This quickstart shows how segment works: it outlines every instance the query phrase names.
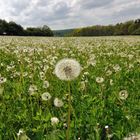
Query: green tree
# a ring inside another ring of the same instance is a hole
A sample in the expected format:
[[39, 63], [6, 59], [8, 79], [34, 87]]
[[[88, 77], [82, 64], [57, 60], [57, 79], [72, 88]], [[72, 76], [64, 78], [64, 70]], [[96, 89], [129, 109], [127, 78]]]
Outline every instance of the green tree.
[[0, 35], [4, 35], [2, 34], [6, 33], [6, 30], [8, 26], [7, 22], [4, 20], [0, 19]]
[[15, 22], [12, 21], [8, 23], [8, 27], [7, 27], [6, 31], [8, 35], [23, 35], [24, 31], [23, 27], [22, 26], [15, 23]]

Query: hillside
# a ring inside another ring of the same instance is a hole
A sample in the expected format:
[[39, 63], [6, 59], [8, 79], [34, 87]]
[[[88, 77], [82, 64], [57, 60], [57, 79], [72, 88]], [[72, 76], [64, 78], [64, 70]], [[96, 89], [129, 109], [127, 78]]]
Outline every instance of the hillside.
[[54, 37], [55, 36], [66, 36], [75, 30], [76, 29], [65, 29], [63, 30], [53, 30]]
[[140, 35], [140, 19], [135, 19], [137, 20], [132, 20], [121, 23], [118, 23], [114, 25], [99, 25], [89, 26], [81, 28], [70, 29], [60, 30], [53, 31], [55, 37], [56, 36], [108, 36], [125, 35]]

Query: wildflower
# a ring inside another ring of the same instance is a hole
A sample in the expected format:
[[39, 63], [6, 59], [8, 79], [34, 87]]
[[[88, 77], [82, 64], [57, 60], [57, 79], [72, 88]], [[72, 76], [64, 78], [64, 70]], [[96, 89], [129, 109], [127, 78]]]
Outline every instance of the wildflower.
[[133, 64], [129, 64], [128, 68], [130, 69], [135, 67], [134, 66]]
[[45, 71], [46, 73], [49, 68], [49, 66], [45, 65], [43, 69], [44, 73]]
[[54, 101], [54, 105], [57, 107], [62, 107], [63, 105], [63, 101], [57, 98], [55, 98]]
[[88, 64], [94, 66], [96, 66], [96, 62], [97, 64], [96, 60], [91, 60], [93, 61], [89, 61]]
[[66, 80], [67, 81], [72, 80], [79, 76], [81, 70], [81, 66], [80, 65], [76, 60], [72, 59], [65, 58], [65, 59], [60, 60], [56, 65], [55, 69], [55, 73], [58, 78], [62, 80]]
[[109, 76], [113, 73], [111, 72], [113, 71], [109, 70], [107, 72], [106, 70], [106, 75]]
[[134, 56], [135, 55], [129, 54], [128, 57], [129, 60], [132, 60]]
[[110, 127], [107, 125], [106, 124], [105, 129], [108, 129]]
[[89, 75], [89, 72], [84, 72], [84, 75]]
[[30, 138], [28, 137], [23, 129], [20, 129], [18, 133], [17, 132], [18, 140], [30, 140]]
[[19, 132], [16, 134], [19, 136], [24, 133], [24, 130], [23, 129], [19, 129]]
[[100, 84], [104, 82], [104, 78], [100, 77], [97, 77], [96, 80], [96, 82]]
[[123, 100], [124, 100], [128, 97], [128, 93], [127, 90], [121, 90], [119, 93], [119, 98]]
[[51, 97], [50, 93], [46, 92], [41, 95], [42, 99], [42, 100], [46, 101], [51, 99]]
[[2, 84], [6, 82], [7, 80], [7, 79], [3, 77], [2, 78], [0, 74], [0, 84]]
[[23, 74], [23, 78], [24, 77], [28, 76], [28, 72], [24, 72]]
[[48, 81], [44, 81], [43, 86], [43, 88], [48, 88], [49, 86], [49, 82]]
[[121, 69], [121, 67], [117, 64], [112, 68], [116, 71], [114, 72], [119, 72]]
[[110, 140], [113, 136], [113, 134], [108, 134], [107, 136]]
[[30, 95], [32, 95], [36, 94], [37, 90], [37, 86], [35, 85], [30, 85], [29, 90]]
[[86, 82], [85, 81], [81, 81], [80, 86], [80, 88], [82, 91], [85, 90], [86, 86]]
[[110, 79], [110, 85], [113, 85], [114, 84], [112, 79]]
[[39, 74], [41, 79], [43, 79], [45, 77], [45, 73], [44, 72], [40, 72]]
[[97, 62], [96, 63], [95, 56], [93, 53], [91, 57], [90, 55], [89, 61], [88, 59], [87, 63], [89, 65], [95, 66]]
[[65, 128], [67, 128], [67, 123], [64, 123], [63, 126]]
[[59, 119], [56, 117], [52, 117], [51, 120], [51, 124], [54, 125], [58, 124], [59, 123]]
[[130, 134], [129, 135], [129, 136], [122, 139], [125, 140], [140, 140], [140, 134], [135, 133], [137, 134], [132, 133]]

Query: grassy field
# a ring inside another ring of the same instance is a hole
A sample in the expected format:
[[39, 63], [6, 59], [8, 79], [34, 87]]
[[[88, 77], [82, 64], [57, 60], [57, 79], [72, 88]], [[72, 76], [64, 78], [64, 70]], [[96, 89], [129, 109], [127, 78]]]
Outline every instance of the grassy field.
[[[69, 136], [68, 140], [123, 140], [121, 139], [129, 140], [130, 137], [140, 139], [140, 112], [140, 37], [117, 37], [71, 38], [51, 38], [19, 37], [0, 37], [0, 140], [25, 140], [29, 139], [34, 140], [65, 140], [66, 138], [68, 111], [70, 107], [70, 123]], [[70, 82], [61, 80], [55, 75], [55, 67], [58, 61], [65, 58], [72, 58], [79, 62], [81, 66], [81, 71], [79, 76]], [[68, 97], [70, 97], [70, 104], [67, 102], [69, 101]]]

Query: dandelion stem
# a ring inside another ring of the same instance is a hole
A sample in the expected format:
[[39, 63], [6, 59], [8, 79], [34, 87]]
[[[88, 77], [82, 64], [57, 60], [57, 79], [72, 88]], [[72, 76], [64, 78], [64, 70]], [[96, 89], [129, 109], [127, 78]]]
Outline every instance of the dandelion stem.
[[71, 108], [71, 99], [70, 86], [70, 82], [68, 82], [68, 93], [69, 91], [68, 96], [68, 118], [67, 125], [66, 136], [66, 140], [69, 140], [69, 135], [70, 131], [69, 133], [70, 129], [70, 122]]

